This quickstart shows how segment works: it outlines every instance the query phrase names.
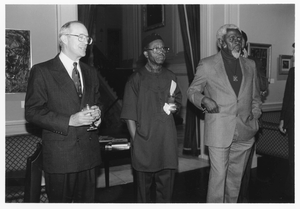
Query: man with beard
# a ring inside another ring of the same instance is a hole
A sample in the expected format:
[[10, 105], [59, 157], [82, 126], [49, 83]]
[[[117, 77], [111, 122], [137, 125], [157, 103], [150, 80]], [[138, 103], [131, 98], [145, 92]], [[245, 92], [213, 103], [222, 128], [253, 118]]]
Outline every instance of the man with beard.
[[[88, 32], [85, 26], [81, 23], [77, 21], [71, 21], [62, 26], [59, 33], [59, 41], [61, 52], [54, 58], [48, 61], [33, 66], [31, 70], [28, 85], [25, 102], [25, 118], [29, 122], [39, 126], [43, 129], [42, 133], [43, 157], [43, 168], [45, 175], [45, 179], [47, 195], [50, 203], [86, 203], [95, 201], [96, 181], [96, 166], [100, 165], [101, 161], [100, 154], [100, 147], [97, 132], [88, 132], [87, 130], [93, 122], [97, 127], [100, 123], [101, 111], [99, 107], [100, 103], [99, 84], [97, 74], [97, 70], [81, 62], [80, 59], [86, 55], [86, 46], [92, 43], [92, 38], [88, 36]], [[90, 110], [83, 110], [87, 103], [91, 106]]]
[[188, 98], [194, 105], [202, 110], [206, 107], [205, 120], [205, 134], [204, 132], [205, 145], [208, 146], [210, 162], [210, 169], [207, 198], [207, 203], [236, 203], [238, 198], [242, 177], [254, 140], [254, 136], [259, 129], [258, 120], [261, 114], [261, 101], [258, 83], [254, 61], [241, 57], [240, 53], [242, 46], [242, 37], [241, 32], [238, 27], [232, 24], [226, 24], [219, 29], [217, 33], [217, 44], [221, 51], [212, 56], [202, 59], [198, 65], [196, 75], [187, 92]]
[[[177, 133], [173, 115], [180, 108], [182, 96], [177, 81], [175, 74], [162, 66], [166, 58], [166, 54], [170, 48], [165, 47], [163, 39], [160, 35], [153, 33], [145, 38], [142, 43], [143, 53], [147, 60], [146, 65], [134, 73], [128, 80], [125, 89], [121, 117], [126, 121], [129, 132], [131, 136], [132, 154], [132, 165], [135, 171], [137, 188], [137, 202], [149, 203], [153, 201], [158, 202], [170, 202], [172, 196], [175, 173], [178, 166]], [[155, 184], [156, 192], [156, 200], [151, 200], [150, 189], [152, 184]]]

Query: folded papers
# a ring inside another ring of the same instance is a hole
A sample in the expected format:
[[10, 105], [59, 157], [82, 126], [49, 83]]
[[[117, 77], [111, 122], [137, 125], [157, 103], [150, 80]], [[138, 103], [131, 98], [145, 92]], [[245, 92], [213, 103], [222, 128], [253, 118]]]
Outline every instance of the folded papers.
[[170, 91], [170, 95], [173, 95], [175, 91], [177, 85], [175, 81], [172, 80], [171, 82]]

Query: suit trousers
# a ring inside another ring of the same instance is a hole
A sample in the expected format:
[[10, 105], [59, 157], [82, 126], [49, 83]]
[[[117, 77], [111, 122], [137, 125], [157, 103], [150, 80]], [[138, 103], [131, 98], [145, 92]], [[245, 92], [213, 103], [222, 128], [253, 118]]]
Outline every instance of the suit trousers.
[[295, 150], [295, 141], [294, 137], [295, 137], [294, 127], [294, 123], [292, 124], [290, 124], [287, 128], [288, 142], [289, 158], [288, 156], [289, 162], [289, 172], [286, 185], [286, 195], [294, 197], [295, 191]]
[[249, 188], [250, 184], [251, 176], [252, 163], [254, 155], [256, 148], [256, 144], [254, 143], [251, 149], [249, 158], [247, 162], [247, 163], [242, 179], [239, 196], [238, 201], [238, 203], [249, 203]]
[[210, 166], [209, 180], [208, 184], [207, 203], [237, 203], [238, 198], [243, 174], [248, 161], [252, 146], [254, 143], [254, 138], [248, 140], [234, 140], [229, 147], [208, 147], [209, 152]]
[[92, 168], [92, 169], [74, 173], [59, 174], [55, 173], [45, 173], [46, 192], [50, 203], [91, 203], [95, 202], [96, 182], [96, 168]]
[[154, 183], [156, 193], [155, 200], [156, 203], [170, 203], [172, 198], [175, 176], [176, 170], [174, 169], [163, 169], [163, 170], [156, 172], [146, 172], [136, 171], [137, 194], [137, 201], [140, 203], [150, 203], [151, 201], [151, 187], [153, 183]]

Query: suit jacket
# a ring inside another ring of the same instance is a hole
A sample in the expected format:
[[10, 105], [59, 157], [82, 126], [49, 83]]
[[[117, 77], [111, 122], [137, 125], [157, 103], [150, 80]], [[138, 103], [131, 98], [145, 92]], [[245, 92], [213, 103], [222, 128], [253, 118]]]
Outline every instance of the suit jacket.
[[293, 66], [289, 71], [288, 77], [286, 83], [283, 101], [282, 106], [281, 114], [280, 119], [283, 120], [284, 120], [284, 128], [288, 128], [290, 126], [294, 126], [294, 104], [295, 84], [294, 85], [295, 79], [295, 69]]
[[[194, 79], [187, 91], [188, 99], [198, 108], [202, 109], [201, 104], [204, 95], [214, 100], [217, 104], [219, 108], [219, 113], [205, 113], [205, 131], [204, 135], [206, 146], [225, 147], [230, 146], [236, 130], [238, 134], [237, 139], [240, 140], [248, 140], [254, 137], [259, 128], [258, 119], [261, 114], [261, 101], [259, 91], [259, 83], [258, 83], [254, 61], [241, 57], [239, 58], [243, 77], [238, 97], [235, 93], [231, 85], [226, 72], [221, 54], [220, 52], [215, 55], [204, 59], [199, 62]], [[249, 117], [252, 111], [254, 119], [250, 120]]]
[[81, 68], [84, 86], [82, 99], [80, 100], [77, 94], [74, 83], [57, 55], [54, 59], [33, 66], [30, 73], [25, 101], [25, 116], [26, 120], [39, 126], [43, 129], [42, 133], [43, 155], [43, 167], [46, 172], [53, 173], [65, 173], [83, 171], [95, 167], [101, 163], [100, 154], [100, 147], [98, 139], [97, 132], [87, 132], [88, 126], [74, 127], [69, 126], [69, 120], [71, 115], [82, 110], [87, 103], [91, 106], [95, 104], [100, 105], [99, 83], [96, 69], [92, 68], [81, 62], [79, 63]]

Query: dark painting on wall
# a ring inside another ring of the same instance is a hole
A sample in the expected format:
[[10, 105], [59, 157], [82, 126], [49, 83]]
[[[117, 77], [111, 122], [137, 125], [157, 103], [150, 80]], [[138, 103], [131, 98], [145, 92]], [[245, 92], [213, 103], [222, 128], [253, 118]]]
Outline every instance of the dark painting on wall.
[[26, 92], [27, 85], [30, 67], [31, 67], [30, 40], [30, 31], [26, 30], [6, 29], [6, 42], [5, 51], [6, 49], [5, 55], [6, 61], [5, 70], [6, 86], [5, 93], [15, 93]]
[[269, 78], [270, 78], [271, 72], [271, 58], [272, 46], [269, 44], [250, 43], [248, 43], [248, 55], [254, 58], [259, 60], [261, 64], [260, 69], [257, 69], [260, 71], [261, 75], [264, 75], [264, 77]]
[[146, 31], [161, 27], [165, 26], [165, 19], [164, 6], [162, 5], [146, 5], [144, 6], [143, 7], [143, 18], [144, 24], [143, 22], [144, 27], [144, 31]]

